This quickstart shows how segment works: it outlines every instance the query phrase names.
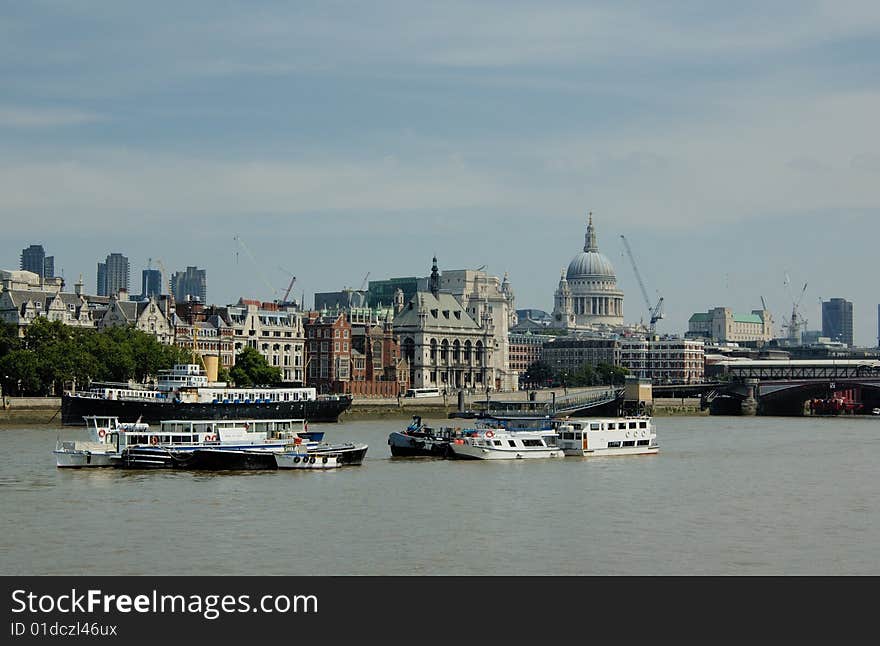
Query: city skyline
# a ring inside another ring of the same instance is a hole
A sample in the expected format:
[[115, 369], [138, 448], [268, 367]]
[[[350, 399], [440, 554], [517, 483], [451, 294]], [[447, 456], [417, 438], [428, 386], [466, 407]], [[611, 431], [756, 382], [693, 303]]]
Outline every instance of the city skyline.
[[[550, 311], [559, 274], [582, 244], [587, 212], [594, 211], [600, 249], [614, 264], [627, 323], [647, 317], [647, 308], [618, 236], [627, 236], [651, 299], [663, 295], [667, 314], [657, 331], [683, 334], [689, 315], [722, 305], [744, 313], [768, 303], [778, 333], [802, 284], [809, 284], [800, 306], [810, 329], [822, 329], [819, 299], [842, 298], [853, 303], [854, 342], [862, 346], [876, 345], [878, 293], [866, 265], [880, 230], [880, 161], [873, 122], [880, 100], [874, 84], [879, 60], [880, 11], [868, 3], [793, 2], [707, 7], [700, 3], [522, 3], [454, 4], [382, 3], [366, 8], [266, 5], [258, 11], [245, 3], [131, 6], [97, 2], [57, 6], [29, 3], [3, 9], [16, 26], [1, 45], [6, 94], [0, 101], [0, 217], [3, 227], [0, 256], [13, 269], [21, 249], [36, 240], [55, 253], [55, 273], [71, 284], [82, 274], [89, 292], [96, 262], [114, 248], [128, 256], [134, 275], [159, 256], [170, 271], [191, 265], [208, 269], [212, 302], [229, 303], [244, 295], [269, 301], [283, 293], [293, 273], [296, 295], [358, 287], [368, 271], [372, 279], [428, 275], [433, 254], [443, 270], [485, 266], [495, 276], [508, 271], [518, 307]], [[236, 243], [239, 235], [256, 261]]]

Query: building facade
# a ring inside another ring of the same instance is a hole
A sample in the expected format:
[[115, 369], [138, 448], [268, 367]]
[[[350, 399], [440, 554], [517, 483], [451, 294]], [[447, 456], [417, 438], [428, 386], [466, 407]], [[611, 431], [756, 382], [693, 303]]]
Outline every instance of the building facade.
[[175, 328], [173, 323], [171, 303], [167, 297], [160, 300], [152, 297], [144, 301], [127, 301], [124, 290], [115, 295], [111, 296], [107, 307], [95, 322], [98, 330], [103, 330], [112, 327], [130, 326], [156, 337], [159, 342], [170, 345], [175, 342]]
[[600, 364], [606, 364], [612, 366], [619, 366], [621, 350], [619, 341], [615, 339], [598, 338], [583, 336], [558, 337], [543, 344], [542, 351], [543, 360], [557, 373], [572, 373], [576, 372], [585, 365], [596, 366]]
[[526, 330], [526, 332], [509, 332], [509, 365], [511, 370], [517, 373], [519, 378], [534, 363], [543, 359], [543, 345], [554, 340], [556, 336], [536, 334]]
[[599, 252], [596, 233], [590, 212], [583, 251], [575, 256], [563, 272], [554, 295], [553, 327], [574, 331], [596, 329], [600, 327], [614, 327], [623, 325], [623, 292], [618, 289], [613, 265], [607, 257]]
[[352, 341], [351, 326], [344, 312], [323, 312], [311, 311], [306, 313], [303, 323], [306, 339], [307, 366], [306, 377], [306, 385], [314, 387], [320, 393], [345, 393], [350, 391], [352, 356]]
[[119, 253], [112, 253], [105, 258], [105, 263], [98, 263], [97, 272], [97, 296], [110, 296], [118, 294], [121, 289], [129, 293], [130, 277], [130, 267], [128, 258]]
[[142, 288], [140, 296], [140, 300], [145, 300], [151, 297], [157, 297], [161, 296], [163, 291], [162, 284], [162, 275], [159, 269], [149, 269], [142, 270]]
[[382, 324], [352, 324], [351, 331], [352, 336], [351, 375], [347, 392], [357, 397], [396, 397], [403, 394], [409, 386], [409, 369], [405, 359], [401, 358], [400, 346], [394, 334], [392, 318], [389, 314]]
[[283, 307], [276, 304], [254, 300], [240, 299], [237, 305], [218, 308], [218, 312], [233, 331], [234, 353], [238, 354], [246, 347], [257, 349], [266, 359], [271, 366], [280, 368], [283, 382], [298, 385], [305, 385], [305, 372], [306, 356], [303, 314], [292, 307]]
[[20, 258], [20, 270], [32, 272], [43, 278], [50, 278], [54, 277], [54, 256], [46, 256], [42, 245], [32, 245], [22, 250]]
[[495, 376], [492, 386], [492, 390], [509, 391], [518, 390], [518, 372], [510, 368], [509, 330], [516, 324], [515, 298], [507, 274], [501, 280], [496, 276], [490, 276], [484, 270], [444, 270], [439, 277], [440, 291], [452, 294], [474, 321], [481, 321], [486, 317], [490, 318], [491, 338], [490, 368]]
[[842, 298], [834, 298], [822, 302], [822, 330], [823, 336], [835, 341], [843, 343], [850, 347], [854, 346], [853, 331], [853, 303]]
[[620, 340], [620, 366], [626, 368], [631, 375], [650, 379], [654, 384], [673, 383], [698, 383], [703, 381], [705, 369], [704, 344], [702, 340], [670, 338], [641, 339], [629, 338]]
[[369, 305], [375, 307], [392, 305], [397, 290], [402, 290], [404, 302], [407, 302], [414, 297], [417, 291], [427, 291], [427, 279], [415, 277], [402, 277], [384, 280], [374, 281], [369, 281], [368, 286], [368, 301]]
[[206, 270], [198, 268], [194, 266], [188, 266], [184, 272], [173, 272], [171, 280], [171, 289], [176, 301], [183, 302], [187, 300], [197, 300], [203, 303], [207, 303], [206, 276]]
[[732, 342], [748, 342], [757, 341], [768, 342], [773, 338], [772, 317], [769, 310], [754, 310], [749, 314], [739, 314], [726, 307], [716, 307], [704, 313], [694, 313], [689, 319], [686, 337], [701, 339], [717, 343]]

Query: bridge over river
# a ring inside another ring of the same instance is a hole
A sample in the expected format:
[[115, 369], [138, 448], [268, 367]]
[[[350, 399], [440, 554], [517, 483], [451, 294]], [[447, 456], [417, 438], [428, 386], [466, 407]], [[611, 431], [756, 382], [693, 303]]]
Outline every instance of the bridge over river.
[[719, 382], [708, 387], [701, 396], [713, 414], [801, 415], [819, 411], [829, 411], [828, 402], [841, 402], [838, 411], [859, 414], [871, 413], [873, 409], [880, 408], [880, 360], [746, 360], [724, 360], [715, 365], [720, 371]]

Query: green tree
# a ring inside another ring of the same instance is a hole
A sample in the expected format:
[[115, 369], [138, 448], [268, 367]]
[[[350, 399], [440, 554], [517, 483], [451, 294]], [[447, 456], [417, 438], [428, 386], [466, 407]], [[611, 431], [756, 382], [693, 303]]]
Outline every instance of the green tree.
[[551, 365], [544, 361], [538, 360], [529, 365], [522, 378], [525, 383], [546, 386], [552, 383], [555, 377], [555, 372]]
[[271, 366], [263, 356], [254, 348], [246, 347], [237, 355], [235, 364], [231, 370], [230, 375], [234, 383], [238, 386], [244, 387], [256, 385], [274, 385], [281, 381], [281, 370]]
[[4, 356], [11, 351], [17, 349], [22, 345], [18, 334], [18, 327], [15, 325], [0, 321], [0, 357]]
[[36, 395], [46, 393], [39, 372], [39, 365], [35, 353], [25, 349], [15, 349], [5, 354], [0, 360], [0, 376], [3, 380], [3, 393], [7, 395], [13, 392], [17, 395], [28, 394]]
[[630, 372], [625, 367], [612, 365], [607, 363], [599, 363], [596, 368], [597, 374], [601, 383], [605, 385], [624, 385], [626, 376]]

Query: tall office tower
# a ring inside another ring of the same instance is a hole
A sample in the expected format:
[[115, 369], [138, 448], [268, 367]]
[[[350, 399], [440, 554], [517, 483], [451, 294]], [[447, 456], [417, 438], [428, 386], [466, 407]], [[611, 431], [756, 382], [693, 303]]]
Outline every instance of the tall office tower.
[[195, 300], [197, 297], [201, 303], [206, 303], [206, 270], [202, 269], [201, 270], [194, 266], [188, 266], [185, 272], [176, 272], [172, 275], [171, 288], [176, 302], [184, 302], [189, 299]]
[[822, 335], [828, 337], [833, 341], [839, 341], [849, 346], [853, 346], [853, 303], [842, 298], [834, 298], [822, 302]]
[[[22, 250], [20, 258], [20, 269], [32, 272], [44, 278], [54, 276], [54, 257], [46, 257], [44, 249], [42, 245], [30, 245], [29, 247]], [[49, 273], [46, 272], [49, 268]]]
[[162, 278], [161, 271], [157, 269], [146, 269], [142, 271], [142, 286], [141, 297], [146, 299], [152, 296], [159, 296], [162, 292]]
[[129, 263], [128, 258], [118, 253], [112, 253], [106, 257], [105, 263], [98, 263], [97, 272], [97, 291], [99, 296], [109, 296], [117, 294], [122, 289], [129, 291], [130, 276]]

